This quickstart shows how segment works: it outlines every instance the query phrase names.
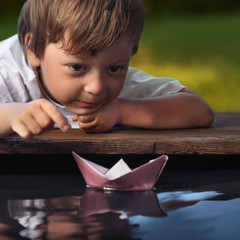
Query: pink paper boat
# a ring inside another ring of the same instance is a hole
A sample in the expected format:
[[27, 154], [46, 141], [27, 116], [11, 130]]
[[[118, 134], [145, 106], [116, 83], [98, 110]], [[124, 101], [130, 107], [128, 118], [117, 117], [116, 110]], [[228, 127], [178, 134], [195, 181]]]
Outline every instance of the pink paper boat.
[[154, 186], [166, 164], [168, 158], [165, 154], [155, 159], [150, 160], [149, 162], [131, 170], [122, 159], [117, 163], [110, 169], [104, 167], [83, 158], [73, 152], [73, 155], [80, 170], [85, 180], [86, 184], [90, 187], [107, 190], [124, 191], [140, 191], [151, 190]]

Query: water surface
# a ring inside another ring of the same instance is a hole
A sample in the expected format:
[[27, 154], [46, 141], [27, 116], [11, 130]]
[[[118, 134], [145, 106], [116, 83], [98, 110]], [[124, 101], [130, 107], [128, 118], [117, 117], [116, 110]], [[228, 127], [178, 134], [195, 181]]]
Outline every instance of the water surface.
[[223, 171], [165, 171], [159, 180], [154, 190], [141, 192], [114, 192], [97, 190], [90, 188], [86, 188], [83, 179], [78, 175], [0, 175], [0, 239], [62, 239], [66, 240], [77, 239], [144, 239], [148, 240], [167, 239], [240, 239], [240, 170], [231, 170]]

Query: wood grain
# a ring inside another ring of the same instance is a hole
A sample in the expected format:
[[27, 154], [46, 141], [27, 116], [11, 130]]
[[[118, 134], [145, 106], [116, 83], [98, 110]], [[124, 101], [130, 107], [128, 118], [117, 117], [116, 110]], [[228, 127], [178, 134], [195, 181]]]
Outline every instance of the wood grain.
[[100, 134], [85, 134], [75, 129], [68, 132], [64, 133], [57, 129], [47, 131], [41, 135], [35, 137], [29, 140], [22, 139], [16, 135], [13, 135], [0, 140], [0, 154], [67, 154], [75, 151], [80, 154], [240, 154], [240, 113], [216, 113], [215, 122], [211, 128], [186, 129], [176, 130], [151, 130], [121, 127], [117, 127], [106, 133]]

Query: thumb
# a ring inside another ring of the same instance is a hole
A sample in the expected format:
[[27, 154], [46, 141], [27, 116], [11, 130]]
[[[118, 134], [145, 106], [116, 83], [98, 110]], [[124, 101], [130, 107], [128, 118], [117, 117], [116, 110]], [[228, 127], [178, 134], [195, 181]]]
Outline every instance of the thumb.
[[76, 114], [75, 113], [72, 117], [72, 121], [75, 122], [79, 121], [78, 120], [78, 115]]

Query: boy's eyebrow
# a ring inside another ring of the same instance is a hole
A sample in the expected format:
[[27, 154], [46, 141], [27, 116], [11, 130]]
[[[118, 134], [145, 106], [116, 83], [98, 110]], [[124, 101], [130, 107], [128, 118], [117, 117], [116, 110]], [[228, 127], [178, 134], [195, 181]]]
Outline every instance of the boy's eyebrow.
[[[81, 60], [82, 61], [88, 61], [90, 55], [90, 58], [94, 58], [96, 56], [93, 56], [90, 54], [85, 55], [87, 54], [80, 55], [82, 54], [73, 55], [69, 54], [70, 55], [64, 55], [63, 58], [65, 58], [67, 60], [77, 61]], [[131, 56], [127, 56], [125, 55], [121, 56], [117, 55], [111, 59], [108, 60], [108, 61], [113, 63], [116, 62], [116, 63], [119, 62], [129, 62], [131, 58]]]
[[110, 62], [114, 63], [115, 61], [117, 63], [122, 62], [120, 63], [125, 62], [129, 62], [131, 58], [132, 57], [126, 57], [128, 58], [124, 58], [120, 59], [122, 58], [116, 59], [114, 59]]
[[83, 61], [87, 59], [88, 58], [87, 55], [83, 55], [79, 54], [75, 55], [76, 54], [64, 54], [63, 57], [64, 59], [69, 60], [70, 59], [75, 61], [79, 60], [83, 60]]

